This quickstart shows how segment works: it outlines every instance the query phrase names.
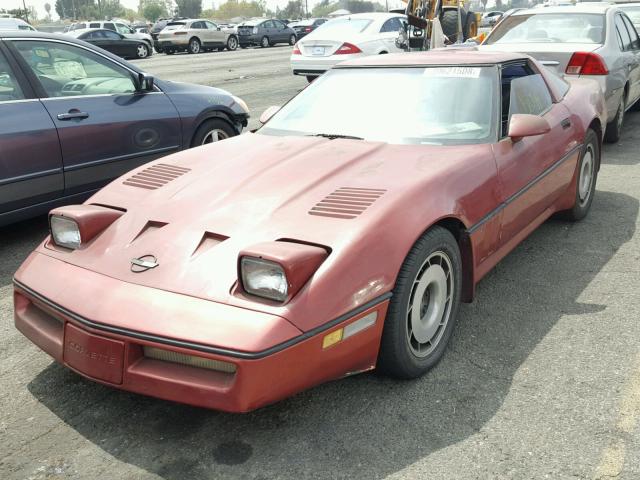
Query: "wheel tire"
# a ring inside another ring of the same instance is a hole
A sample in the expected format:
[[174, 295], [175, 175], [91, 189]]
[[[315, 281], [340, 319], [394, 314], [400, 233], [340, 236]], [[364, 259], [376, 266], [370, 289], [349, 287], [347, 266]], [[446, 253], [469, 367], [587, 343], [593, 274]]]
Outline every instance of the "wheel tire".
[[165, 51], [164, 49], [164, 53], [167, 55], [172, 55], [176, 52], [175, 51], [170, 49], [166, 49]]
[[232, 51], [236, 50], [238, 46], [238, 40], [235, 36], [231, 35], [227, 40], [227, 42], [226, 46], [227, 50]]
[[289, 45], [291, 46], [295, 45], [295, 44], [297, 40], [296, 36], [292, 34], [289, 38]]
[[476, 14], [470, 11], [466, 13], [466, 21], [464, 22], [463, 35], [463, 42], [478, 35], [478, 27]]
[[187, 49], [188, 53], [192, 54], [196, 54], [200, 53], [201, 49], [201, 44], [198, 38], [194, 37], [189, 40], [189, 44]]
[[270, 46], [270, 42], [268, 37], [267, 36], [263, 36], [261, 40], [261, 46], [262, 48], [266, 48]]
[[146, 44], [142, 43], [136, 47], [136, 57], [140, 59], [148, 58], [149, 54], [149, 48]]
[[[454, 9], [448, 9], [443, 11], [440, 19], [443, 32], [447, 37], [451, 43], [455, 43], [457, 41], [458, 19], [458, 12]], [[461, 19], [461, 23], [464, 27], [465, 23], [464, 15]]]
[[[199, 126], [192, 140], [191, 147], [199, 146], [232, 137], [237, 135], [237, 133], [230, 124], [223, 120], [218, 118], [214, 118], [205, 121]], [[217, 133], [217, 139], [210, 138], [213, 133]]]
[[248, 48], [248, 45], [240, 45], [241, 50], [242, 49], [244, 49]]
[[623, 94], [618, 110], [615, 117], [607, 125], [605, 133], [604, 140], [607, 143], [617, 143], [621, 136], [624, 119], [625, 111], [625, 100], [626, 94]]
[[586, 132], [583, 148], [580, 155], [576, 177], [576, 192], [575, 203], [572, 209], [565, 211], [562, 216], [566, 219], [572, 221], [578, 221], [583, 219], [587, 214], [591, 206], [595, 192], [598, 170], [600, 163], [600, 157], [601, 153], [599, 140], [597, 134], [590, 129]]
[[[378, 360], [378, 368], [382, 373], [399, 378], [417, 378], [436, 365], [443, 355], [453, 331], [460, 302], [462, 273], [460, 250], [456, 240], [450, 232], [442, 227], [436, 226], [427, 231], [414, 245], [404, 261], [397, 278], [385, 321]], [[430, 345], [425, 347], [424, 356], [421, 350], [421, 345]], [[409, 323], [413, 326], [410, 332]]]

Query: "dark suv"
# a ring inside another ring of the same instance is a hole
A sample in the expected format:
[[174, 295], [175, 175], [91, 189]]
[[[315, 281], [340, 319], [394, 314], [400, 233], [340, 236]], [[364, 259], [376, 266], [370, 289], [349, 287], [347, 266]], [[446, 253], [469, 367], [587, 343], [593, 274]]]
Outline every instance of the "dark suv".
[[283, 22], [277, 19], [258, 19], [244, 22], [238, 26], [238, 35], [240, 47], [245, 49], [249, 46], [258, 45], [264, 48], [280, 43], [287, 43], [290, 45], [295, 45], [297, 38], [295, 31]]
[[168, 23], [177, 20], [185, 20], [187, 17], [175, 17], [170, 19], [160, 18], [158, 19], [149, 32], [153, 40], [153, 46], [156, 52], [160, 53], [164, 52], [158, 40], [159, 33], [163, 30]]

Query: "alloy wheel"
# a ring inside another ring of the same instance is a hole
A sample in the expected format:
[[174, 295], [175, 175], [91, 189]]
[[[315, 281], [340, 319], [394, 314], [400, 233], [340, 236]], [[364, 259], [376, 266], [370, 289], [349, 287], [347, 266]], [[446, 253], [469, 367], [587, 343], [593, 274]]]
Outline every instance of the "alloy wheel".
[[212, 143], [229, 138], [229, 135], [224, 131], [220, 129], [213, 129], [205, 135], [202, 141], [202, 145]]
[[588, 144], [582, 160], [582, 164], [580, 170], [578, 185], [578, 197], [580, 205], [584, 205], [588, 202], [592, 192], [592, 188], [595, 166], [595, 153], [592, 145]]

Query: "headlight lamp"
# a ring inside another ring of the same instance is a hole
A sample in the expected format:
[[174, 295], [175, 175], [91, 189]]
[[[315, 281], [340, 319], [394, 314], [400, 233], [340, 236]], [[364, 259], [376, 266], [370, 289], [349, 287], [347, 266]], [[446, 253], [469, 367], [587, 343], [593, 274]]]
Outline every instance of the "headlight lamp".
[[235, 103], [237, 103], [245, 112], [245, 113], [249, 114], [250, 112], [249, 108], [245, 101], [238, 97], [234, 95], [231, 95], [231, 97]]
[[275, 262], [255, 257], [243, 256], [240, 262], [240, 266], [243, 288], [247, 293], [261, 297], [281, 302], [285, 301], [288, 295], [288, 284], [286, 275], [282, 266]]
[[72, 249], [76, 249], [80, 248], [82, 240], [78, 224], [72, 219], [56, 215], [50, 215], [50, 229], [52, 238], [55, 244], [61, 247]]

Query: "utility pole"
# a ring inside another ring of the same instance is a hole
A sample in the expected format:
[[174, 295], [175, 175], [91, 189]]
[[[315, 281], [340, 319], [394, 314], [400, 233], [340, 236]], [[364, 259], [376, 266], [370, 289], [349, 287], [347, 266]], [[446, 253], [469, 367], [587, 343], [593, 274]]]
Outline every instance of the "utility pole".
[[309, 18], [308, 1], [309, 0], [305, 0], [305, 6], [307, 20]]
[[28, 24], [29, 22], [28, 15], [28, 11], [26, 5], [25, 0], [23, 0], [24, 13], [25, 17], [25, 20]]

